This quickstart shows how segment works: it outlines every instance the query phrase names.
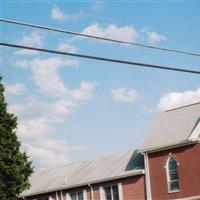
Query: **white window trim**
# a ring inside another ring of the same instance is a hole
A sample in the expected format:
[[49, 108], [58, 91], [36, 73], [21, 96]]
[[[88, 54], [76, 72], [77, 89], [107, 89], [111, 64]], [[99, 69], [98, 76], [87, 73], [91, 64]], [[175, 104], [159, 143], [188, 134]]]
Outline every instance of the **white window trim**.
[[[173, 193], [180, 192], [180, 188], [179, 190], [175, 190], [171, 191], [170, 188], [170, 184], [171, 180], [170, 182], [169, 171], [169, 161], [171, 157], [173, 157], [171, 153], [170, 153], [166, 162], [166, 167], [165, 165], [166, 170], [167, 180], [168, 189], [168, 193]], [[179, 165], [179, 163], [176, 164]]]
[[66, 193], [66, 200], [71, 200], [70, 194], [68, 193]]
[[60, 193], [61, 197], [61, 200], [63, 200], [63, 193], [62, 189]]
[[83, 199], [86, 200], [87, 200], [87, 190], [85, 190], [87, 189], [83, 190]]
[[118, 183], [118, 188], [119, 196], [119, 200], [123, 200], [123, 187], [122, 183]]
[[103, 186], [99, 187], [100, 199], [101, 200], [106, 200], [105, 196], [105, 192], [103, 187], [101, 187]]

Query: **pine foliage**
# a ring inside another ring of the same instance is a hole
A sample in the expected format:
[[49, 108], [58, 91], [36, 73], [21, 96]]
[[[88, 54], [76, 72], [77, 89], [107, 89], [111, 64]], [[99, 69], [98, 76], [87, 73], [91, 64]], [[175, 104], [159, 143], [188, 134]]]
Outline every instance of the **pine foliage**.
[[32, 174], [33, 170], [32, 166], [32, 162], [28, 160], [26, 153], [22, 151], [20, 147], [20, 143], [16, 135], [17, 121], [17, 117], [13, 114], [9, 113], [7, 110], [7, 106], [4, 95], [4, 88], [2, 82], [2, 77], [0, 77], [0, 200], [17, 200], [21, 192], [29, 188], [30, 184], [28, 178]]

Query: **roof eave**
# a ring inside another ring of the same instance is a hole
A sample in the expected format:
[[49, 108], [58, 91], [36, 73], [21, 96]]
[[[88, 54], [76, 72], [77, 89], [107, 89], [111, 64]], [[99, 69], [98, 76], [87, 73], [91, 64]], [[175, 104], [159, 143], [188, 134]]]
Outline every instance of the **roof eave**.
[[25, 197], [39, 195], [46, 193], [56, 192], [57, 191], [70, 189], [80, 187], [96, 184], [105, 182], [119, 179], [126, 178], [133, 176], [141, 175], [145, 174], [145, 171], [143, 170], [137, 170], [139, 171], [127, 174], [122, 175], [109, 178], [107, 178], [99, 180], [87, 182], [82, 183], [74, 185], [68, 186], [56, 187], [58, 188], [43, 191], [39, 192], [29, 193], [31, 194], [20, 195], [21, 198]]
[[157, 152], [171, 149], [180, 147], [189, 145], [197, 143], [200, 141], [200, 138], [197, 138], [193, 139], [189, 139], [182, 141], [178, 143], [172, 144], [166, 146], [162, 146], [150, 148], [148, 148], [140, 150], [140, 152], [145, 153], [153, 153]]

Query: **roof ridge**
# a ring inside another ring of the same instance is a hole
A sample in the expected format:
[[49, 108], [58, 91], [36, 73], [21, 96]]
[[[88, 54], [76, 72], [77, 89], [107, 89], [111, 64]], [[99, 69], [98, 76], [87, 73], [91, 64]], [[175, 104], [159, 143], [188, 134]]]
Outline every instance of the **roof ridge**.
[[200, 104], [200, 100], [199, 102], [191, 103], [193, 104], [188, 104], [181, 106], [180, 106], [166, 110], [163, 112], [168, 112], [173, 111], [179, 109], [181, 109], [187, 107], [193, 106], [199, 104]]

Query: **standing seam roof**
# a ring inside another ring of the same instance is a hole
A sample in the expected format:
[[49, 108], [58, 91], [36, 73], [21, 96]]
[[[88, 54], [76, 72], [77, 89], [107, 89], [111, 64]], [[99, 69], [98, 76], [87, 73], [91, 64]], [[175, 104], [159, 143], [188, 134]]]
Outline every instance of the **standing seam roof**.
[[[59, 188], [67, 188], [72, 187], [77, 185], [86, 184], [93, 182], [100, 182], [105, 179], [111, 179], [116, 177], [132, 175], [136, 174], [140, 172], [142, 173], [144, 168], [143, 163], [143, 155], [134, 150], [130, 150], [128, 151], [117, 154], [95, 159], [95, 160], [84, 161], [76, 163], [65, 165], [57, 168], [41, 171], [36, 172], [31, 176], [30, 180], [31, 184], [31, 188], [27, 191], [23, 192], [21, 196], [28, 196], [34, 194], [44, 193], [48, 191], [54, 191]], [[129, 166], [127, 169], [127, 164]]]
[[144, 141], [143, 145], [139, 148], [142, 149], [149, 149], [153, 148], [155, 149], [161, 147], [167, 146], [183, 142], [188, 140], [193, 130], [199, 121], [200, 117], [200, 103], [195, 103], [197, 104], [194, 104], [170, 110], [164, 112], [159, 114], [158, 117], [153, 126], [150, 130], [147, 136]]

